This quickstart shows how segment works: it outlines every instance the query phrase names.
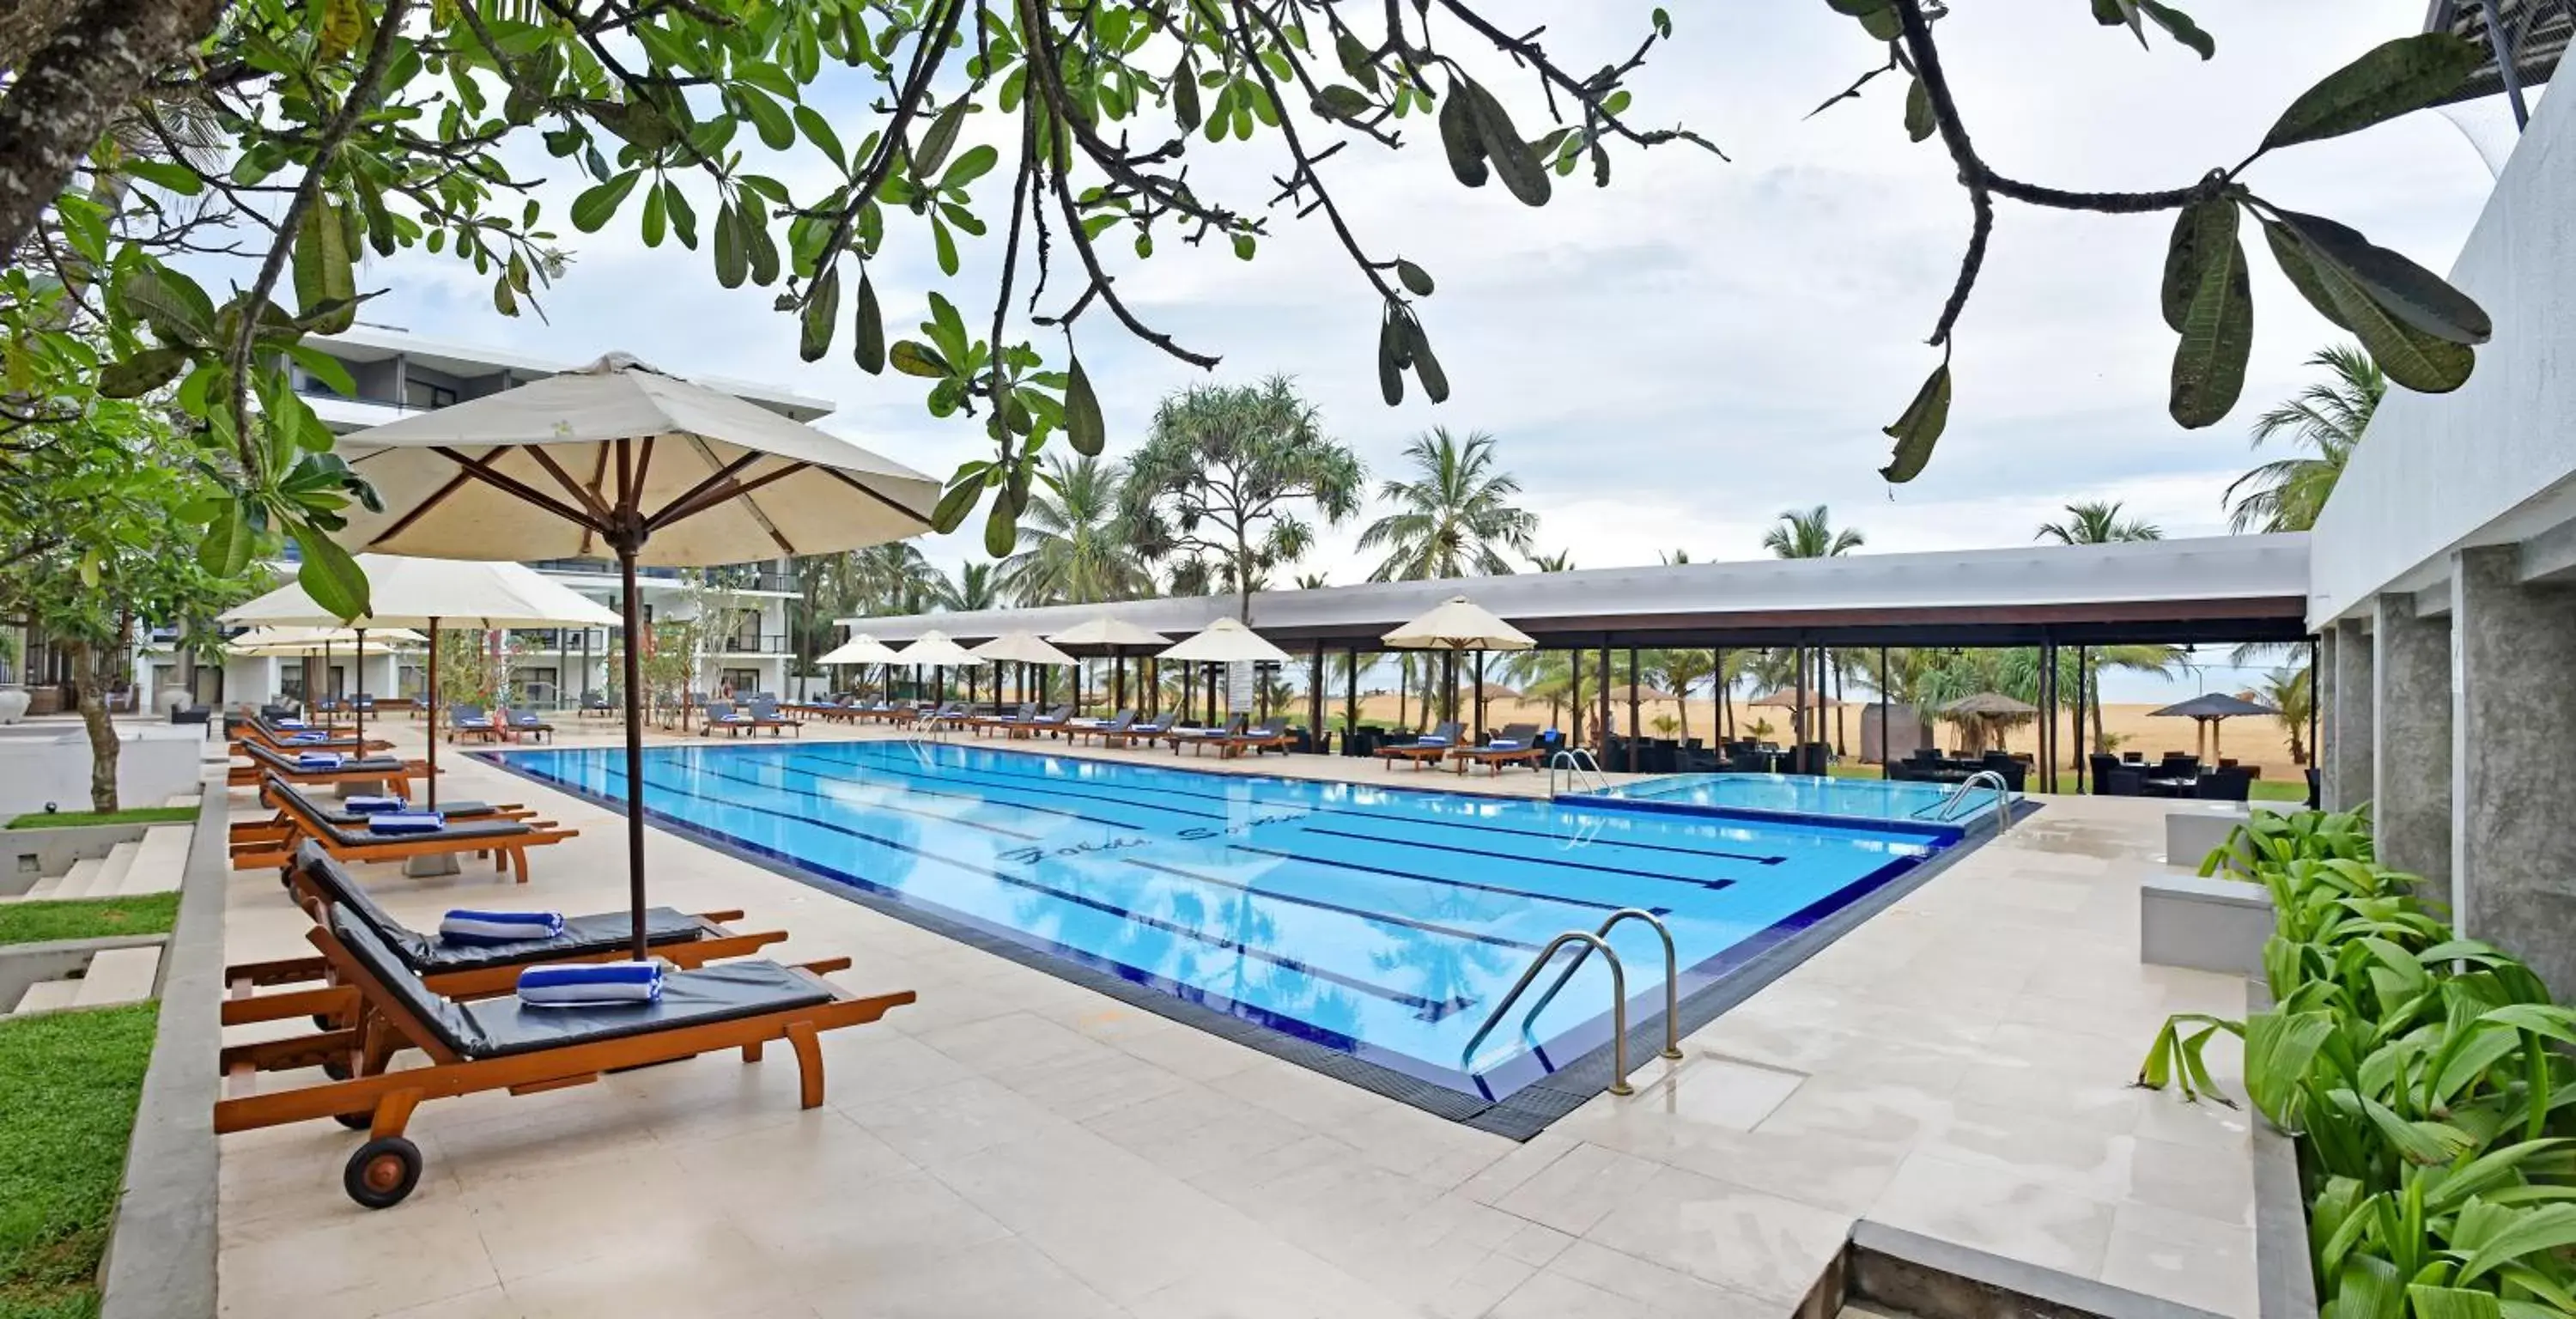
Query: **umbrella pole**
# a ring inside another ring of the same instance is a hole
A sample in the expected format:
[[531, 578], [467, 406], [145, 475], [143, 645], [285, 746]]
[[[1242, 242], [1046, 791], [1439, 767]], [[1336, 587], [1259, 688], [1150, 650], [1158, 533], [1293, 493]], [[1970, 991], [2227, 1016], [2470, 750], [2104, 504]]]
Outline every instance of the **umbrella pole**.
[[428, 808], [435, 811], [437, 803], [437, 733], [436, 728], [438, 691], [437, 686], [439, 617], [428, 618], [429, 625], [426, 692], [425, 697], [428, 719], [426, 763], [427, 767], [426, 790]]
[[616, 547], [622, 586], [621, 608], [627, 644], [622, 648], [625, 716], [625, 769], [627, 780], [627, 823], [631, 925], [631, 957], [637, 961], [649, 960], [645, 926], [645, 834], [640, 663], [637, 643], [639, 606], [634, 545], [620, 543]]
[[359, 755], [362, 759], [365, 752], [364, 725], [364, 709], [354, 698], [355, 690], [363, 690], [365, 685], [363, 670], [365, 628], [355, 628], [355, 655], [354, 664], [357, 676], [351, 703], [355, 727], [354, 737]]

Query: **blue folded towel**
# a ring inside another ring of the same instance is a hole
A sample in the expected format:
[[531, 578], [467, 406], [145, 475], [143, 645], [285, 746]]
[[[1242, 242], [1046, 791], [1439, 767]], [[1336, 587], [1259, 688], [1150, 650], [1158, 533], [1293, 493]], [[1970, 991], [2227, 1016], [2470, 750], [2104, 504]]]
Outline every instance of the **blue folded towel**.
[[350, 814], [373, 815], [404, 812], [408, 808], [405, 799], [399, 796], [383, 795], [361, 795], [345, 798], [342, 804], [345, 811]]
[[1521, 741], [1517, 739], [1494, 738], [1489, 740], [1486, 745], [1486, 749], [1492, 750], [1521, 749], [1523, 745]]
[[1446, 745], [1451, 741], [1447, 736], [1424, 735], [1417, 738], [1417, 745], [1429, 746]]
[[429, 811], [411, 812], [374, 813], [366, 818], [370, 832], [391, 835], [405, 835], [437, 832], [445, 827], [443, 813]]
[[299, 718], [280, 718], [272, 721], [277, 727], [292, 729], [301, 729], [306, 727], [306, 721]]
[[286, 745], [308, 745], [325, 743], [329, 740], [326, 734], [319, 732], [294, 733], [283, 740]]
[[298, 768], [327, 770], [340, 768], [345, 759], [339, 752], [298, 752], [295, 759]]
[[442, 942], [472, 946], [489, 946], [553, 938], [561, 935], [565, 927], [564, 917], [554, 912], [514, 912], [457, 909], [446, 912], [437, 932]]
[[534, 726], [541, 723], [539, 717], [533, 714], [522, 714], [513, 717], [512, 723], [522, 726]]
[[662, 990], [662, 970], [657, 962], [616, 962], [608, 963], [537, 966], [521, 971], [516, 988], [520, 1001], [531, 1006], [574, 1007], [656, 1002]]

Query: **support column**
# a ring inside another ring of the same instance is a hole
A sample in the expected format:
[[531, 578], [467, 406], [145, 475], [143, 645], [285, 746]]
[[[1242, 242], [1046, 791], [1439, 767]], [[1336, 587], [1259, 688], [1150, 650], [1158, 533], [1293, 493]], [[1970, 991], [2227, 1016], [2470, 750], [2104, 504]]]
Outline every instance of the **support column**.
[[2450, 890], [2452, 838], [2452, 742], [2451, 621], [2446, 617], [2419, 617], [2412, 594], [2392, 593], [2378, 596], [2374, 624], [2374, 817], [2377, 858], [2385, 865], [2423, 877], [2426, 895], [2438, 898]]
[[2376, 685], [2373, 676], [2373, 645], [2360, 619], [2344, 619], [2334, 624], [2334, 655], [2333, 759], [2325, 764], [2327, 808], [2348, 811], [2368, 801], [2374, 789], [2372, 760], [2375, 741], [2372, 731]]
[[2459, 933], [2500, 945], [2527, 961], [2562, 1003], [2576, 997], [2576, 871], [2565, 829], [2576, 813], [2576, 694], [2568, 681], [2576, 664], [2576, 593], [2521, 584], [2514, 546], [2462, 550], [2453, 557], [2452, 633], [2453, 907]]

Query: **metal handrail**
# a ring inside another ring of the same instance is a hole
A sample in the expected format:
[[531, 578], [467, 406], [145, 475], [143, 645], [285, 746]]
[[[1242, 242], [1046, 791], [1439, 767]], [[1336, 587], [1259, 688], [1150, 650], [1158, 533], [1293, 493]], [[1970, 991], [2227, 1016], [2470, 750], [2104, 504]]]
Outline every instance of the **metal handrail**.
[[1613, 983], [1613, 1016], [1614, 1074], [1608, 1092], [1622, 1097], [1634, 1093], [1626, 1081], [1628, 1071], [1626, 1045], [1627, 1023], [1624, 969], [1616, 953], [1601, 936], [1576, 929], [1557, 934], [1532, 960], [1512, 990], [1504, 996], [1460, 1052], [1462, 1070], [1470, 1070], [1475, 1051], [1558, 950], [1568, 943], [1579, 942], [1600, 950], [1610, 966]]
[[1997, 833], [2005, 831], [2011, 825], [2010, 790], [2008, 781], [1996, 770], [1980, 770], [1970, 775], [1948, 793], [1937, 808], [1938, 818], [1944, 821], [1952, 819], [1955, 806], [1980, 784], [1990, 784], [1996, 796]]
[[1551, 796], [1555, 795], [1558, 769], [1564, 769], [1569, 782], [1578, 787], [1586, 786], [1583, 775], [1588, 772], [1593, 780], [1588, 786], [1594, 791], [1605, 791], [1610, 786], [1597, 760], [1588, 748], [1575, 747], [1558, 750], [1549, 760], [1549, 791]]
[[[1677, 952], [1669, 928], [1655, 915], [1642, 909], [1626, 908], [1613, 913], [1593, 932], [1604, 948], [1611, 930], [1624, 920], [1635, 919], [1644, 921], [1654, 929], [1662, 942], [1666, 967], [1666, 1041], [1662, 1056], [1670, 1061], [1684, 1057], [1678, 1046]], [[1539, 996], [1523, 1019], [1523, 1028], [1527, 1029], [1534, 1024], [1539, 1014], [1574, 976], [1590, 953], [1592, 945], [1587, 945], [1567, 966], [1554, 982]]]

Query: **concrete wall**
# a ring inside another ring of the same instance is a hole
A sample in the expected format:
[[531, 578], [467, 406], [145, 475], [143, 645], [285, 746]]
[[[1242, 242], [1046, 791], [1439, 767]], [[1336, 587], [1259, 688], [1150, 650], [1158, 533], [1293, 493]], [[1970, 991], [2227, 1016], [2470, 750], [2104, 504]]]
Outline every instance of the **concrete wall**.
[[[17, 726], [0, 735], [0, 818], [41, 810], [50, 802], [67, 811], [89, 810], [90, 749], [83, 727], [75, 720], [48, 720], [41, 723]], [[201, 771], [200, 750], [208, 731], [203, 727], [119, 721], [117, 727], [124, 740], [120, 751], [118, 780], [121, 804], [130, 806], [159, 805], [169, 797], [199, 788]]]
[[2432, 397], [2392, 387], [2315, 528], [2311, 542], [2310, 622], [2315, 623], [2368, 608], [2378, 593], [2433, 567], [2456, 545], [2506, 542], [2531, 533], [2510, 523], [2509, 515], [2544, 516], [2536, 505], [2565, 494], [2576, 460], [2576, 373], [2565, 368], [2576, 356], [2576, 192], [2576, 97], [2544, 98], [2450, 274], [2453, 282], [2478, 300], [2495, 321], [2493, 341], [2479, 351], [2474, 375], [2458, 392]]

